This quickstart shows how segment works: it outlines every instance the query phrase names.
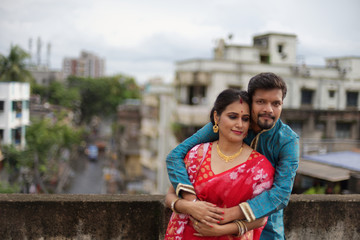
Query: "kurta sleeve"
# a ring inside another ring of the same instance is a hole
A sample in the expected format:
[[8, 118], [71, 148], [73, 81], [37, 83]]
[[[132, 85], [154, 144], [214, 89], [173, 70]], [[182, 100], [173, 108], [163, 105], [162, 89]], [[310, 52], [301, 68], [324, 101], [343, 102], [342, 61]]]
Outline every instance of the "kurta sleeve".
[[243, 204], [243, 210], [247, 211], [249, 216], [255, 216], [255, 218], [260, 218], [264, 216], [267, 216], [287, 206], [291, 193], [296, 172], [299, 162], [299, 138], [295, 138], [282, 146], [280, 151], [279, 160], [276, 166], [273, 185], [271, 189], [262, 193], [254, 198], [247, 201], [247, 203]]
[[179, 196], [180, 191], [186, 191], [195, 194], [194, 189], [189, 179], [184, 162], [184, 159], [188, 151], [198, 144], [202, 143], [215, 141], [218, 137], [218, 134], [215, 134], [212, 129], [213, 125], [211, 122], [203, 127], [190, 137], [188, 138], [171, 151], [167, 156], [166, 161], [167, 169], [170, 181], [176, 191], [176, 194]]

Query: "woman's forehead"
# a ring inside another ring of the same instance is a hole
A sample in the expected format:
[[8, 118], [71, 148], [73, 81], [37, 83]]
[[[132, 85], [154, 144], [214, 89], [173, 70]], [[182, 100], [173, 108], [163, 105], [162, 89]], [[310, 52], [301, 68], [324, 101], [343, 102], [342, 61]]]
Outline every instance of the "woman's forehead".
[[245, 102], [243, 101], [239, 102], [241, 101], [236, 101], [232, 103], [227, 106], [224, 112], [237, 112], [241, 113], [240, 112], [244, 113], [249, 112], [249, 105]]

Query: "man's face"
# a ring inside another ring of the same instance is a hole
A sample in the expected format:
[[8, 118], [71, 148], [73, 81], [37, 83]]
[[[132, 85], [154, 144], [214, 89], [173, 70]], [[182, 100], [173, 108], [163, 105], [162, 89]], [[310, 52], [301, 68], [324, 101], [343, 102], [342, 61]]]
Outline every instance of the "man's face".
[[252, 124], [252, 128], [256, 133], [264, 129], [270, 129], [276, 122], [279, 118], [281, 114], [282, 108], [282, 89], [273, 89], [269, 90], [263, 89], [257, 89], [254, 93], [252, 100], [252, 110], [251, 117], [253, 121]]

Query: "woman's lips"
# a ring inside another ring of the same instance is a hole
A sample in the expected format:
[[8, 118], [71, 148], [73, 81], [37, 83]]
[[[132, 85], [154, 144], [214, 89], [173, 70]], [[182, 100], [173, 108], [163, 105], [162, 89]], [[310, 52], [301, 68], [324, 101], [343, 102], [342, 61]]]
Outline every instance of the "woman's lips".
[[235, 134], [240, 135], [244, 133], [241, 131], [232, 130]]

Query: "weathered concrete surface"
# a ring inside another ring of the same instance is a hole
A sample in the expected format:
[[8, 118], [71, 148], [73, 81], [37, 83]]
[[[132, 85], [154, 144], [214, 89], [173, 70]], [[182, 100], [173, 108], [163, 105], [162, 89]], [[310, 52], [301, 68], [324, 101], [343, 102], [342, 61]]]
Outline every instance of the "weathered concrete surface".
[[[0, 194], [0, 240], [17, 239], [47, 239], [56, 240], [60, 239], [87, 240], [99, 239], [112, 240], [126, 240], [130, 239], [137, 240], [153, 240], [163, 239], [165, 230], [171, 211], [164, 206], [164, 196], [148, 195], [36, 195]], [[293, 195], [289, 204], [285, 211], [285, 229], [287, 239], [337, 239], [360, 239], [360, 195]]]
[[5, 194], [0, 196], [0, 239], [12, 239], [16, 240], [25, 239], [74, 239], [78, 240], [85, 239], [119, 239], [123, 240], [144, 239], [159, 239], [164, 237], [161, 234], [165, 231], [165, 208], [163, 204], [164, 196], [145, 196], [139, 195], [135, 196], [125, 195], [29, 195]]
[[355, 239], [360, 239], [360, 195], [292, 195], [289, 204], [285, 210], [284, 215], [285, 231], [287, 239], [316, 239], [337, 240], [341, 239], [348, 240]]

